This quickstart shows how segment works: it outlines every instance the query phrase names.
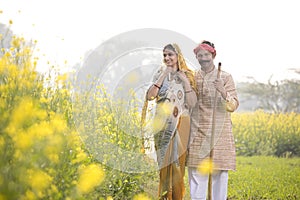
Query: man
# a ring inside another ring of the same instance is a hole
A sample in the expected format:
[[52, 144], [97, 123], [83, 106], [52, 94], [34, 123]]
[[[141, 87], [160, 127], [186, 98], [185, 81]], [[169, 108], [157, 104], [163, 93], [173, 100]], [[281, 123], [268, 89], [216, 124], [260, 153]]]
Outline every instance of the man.
[[[214, 60], [216, 53], [214, 44], [207, 41], [203, 41], [193, 50], [202, 68], [196, 71], [195, 77], [198, 93], [198, 101], [191, 114], [191, 131], [189, 143], [189, 154], [187, 160], [191, 199], [206, 199], [207, 191], [209, 187], [209, 196], [215, 200], [227, 199], [228, 174], [228, 170], [235, 170], [235, 149], [230, 113], [237, 109], [239, 103], [235, 86], [232, 76], [227, 72], [219, 70], [215, 67]], [[212, 174], [208, 172], [212, 169]], [[212, 182], [209, 184], [209, 178]], [[208, 170], [202, 170], [208, 168]]]

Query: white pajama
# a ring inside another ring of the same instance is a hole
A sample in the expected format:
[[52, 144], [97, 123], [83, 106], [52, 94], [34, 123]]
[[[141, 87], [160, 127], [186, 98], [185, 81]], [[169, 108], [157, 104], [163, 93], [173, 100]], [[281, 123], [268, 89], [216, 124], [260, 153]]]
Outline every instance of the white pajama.
[[[191, 200], [206, 200], [207, 193], [208, 187], [208, 175], [204, 175], [200, 174], [197, 170], [197, 168], [192, 167], [188, 167], [188, 173], [190, 189], [190, 194]], [[217, 170], [219, 171], [215, 171], [212, 175], [212, 199], [215, 200], [226, 200], [227, 196], [228, 180], [228, 171], [226, 170]]]

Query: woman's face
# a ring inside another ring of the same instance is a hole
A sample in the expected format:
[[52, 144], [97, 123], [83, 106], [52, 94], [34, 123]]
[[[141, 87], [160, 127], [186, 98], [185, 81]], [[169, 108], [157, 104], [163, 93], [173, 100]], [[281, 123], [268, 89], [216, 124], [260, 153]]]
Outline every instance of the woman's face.
[[165, 49], [163, 52], [164, 62], [168, 67], [171, 67], [175, 69], [178, 69], [178, 67], [177, 63], [178, 59], [177, 54], [173, 51], [169, 49]]

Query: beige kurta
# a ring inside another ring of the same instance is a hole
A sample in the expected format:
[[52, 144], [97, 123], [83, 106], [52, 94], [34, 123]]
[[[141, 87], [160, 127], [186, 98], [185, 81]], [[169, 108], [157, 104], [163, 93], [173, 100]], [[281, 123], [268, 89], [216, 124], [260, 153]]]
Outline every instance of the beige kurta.
[[[195, 77], [199, 94], [197, 103], [192, 112], [191, 117], [191, 131], [189, 145], [189, 151], [187, 161], [187, 166], [192, 167], [198, 167], [201, 162], [202, 161], [210, 156], [211, 145], [213, 146], [213, 159], [214, 169], [219, 170], [235, 170], [236, 166], [236, 162], [235, 157], [236, 157], [234, 140], [232, 130], [232, 126], [230, 113], [236, 110], [239, 104], [235, 86], [232, 76], [228, 73], [221, 71], [220, 78], [224, 81], [224, 85], [227, 93], [226, 101], [219, 92], [217, 92], [214, 131], [214, 136], [211, 144], [211, 138], [213, 127], [213, 112], [216, 90], [212, 82], [217, 78], [217, 69], [214, 70], [206, 75], [202, 70], [198, 70]], [[230, 112], [225, 107], [230, 103], [231, 107]]]

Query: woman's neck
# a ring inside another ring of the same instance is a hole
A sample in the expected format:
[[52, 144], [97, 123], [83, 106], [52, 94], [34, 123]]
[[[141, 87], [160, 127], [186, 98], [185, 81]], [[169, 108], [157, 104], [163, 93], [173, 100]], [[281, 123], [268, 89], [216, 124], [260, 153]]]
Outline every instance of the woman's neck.
[[178, 70], [179, 72], [179, 69], [177, 65], [172, 65], [174, 66], [169, 66], [174, 70], [171, 72], [172, 74], [177, 72]]

